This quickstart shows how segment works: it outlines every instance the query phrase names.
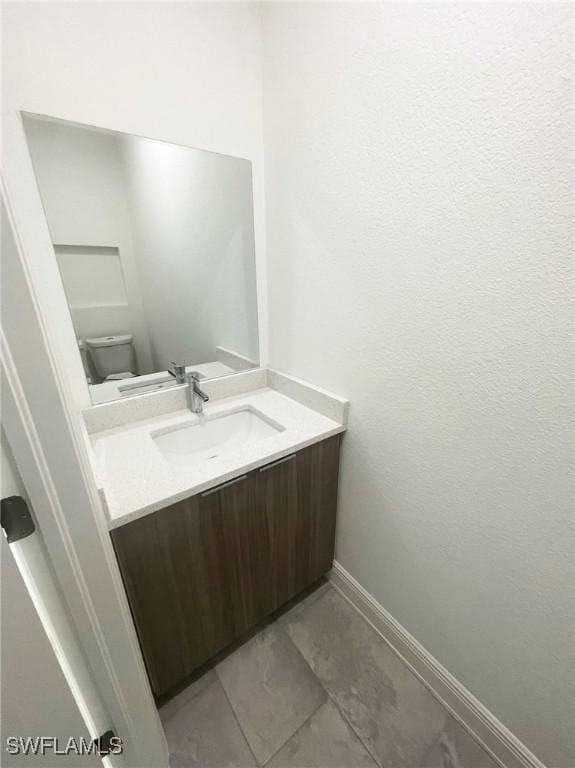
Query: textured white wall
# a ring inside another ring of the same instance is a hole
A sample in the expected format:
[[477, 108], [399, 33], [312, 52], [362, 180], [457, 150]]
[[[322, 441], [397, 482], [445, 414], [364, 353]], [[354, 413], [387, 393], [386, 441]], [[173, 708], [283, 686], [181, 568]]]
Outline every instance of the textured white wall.
[[571, 9], [567, 4], [346, 4], [270, 3], [264, 7], [264, 105], [271, 365], [351, 398], [349, 430], [344, 441], [337, 557], [344, 567], [488, 707], [550, 766], [575, 765], [572, 736], [573, 522], [571, 483], [570, 312], [567, 282], [572, 249], [571, 198], [573, 176], [571, 51]]
[[253, 162], [255, 229], [261, 345], [266, 351], [264, 226], [260, 24], [258, 7], [252, 3], [89, 2], [5, 3], [2, 8], [2, 65], [3, 167], [16, 218], [50, 330], [77, 405], [86, 408], [90, 403], [81, 364], [75, 350], [73, 329], [69, 319], [55, 261], [48, 265], [51, 249], [18, 111], [25, 110], [246, 158]]

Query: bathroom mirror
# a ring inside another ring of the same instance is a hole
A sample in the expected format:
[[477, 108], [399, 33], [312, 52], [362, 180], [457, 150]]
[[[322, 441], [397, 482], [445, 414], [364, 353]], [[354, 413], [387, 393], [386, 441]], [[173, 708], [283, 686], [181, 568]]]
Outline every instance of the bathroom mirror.
[[175, 380], [168, 372], [172, 362], [185, 365], [188, 371], [196, 371], [201, 379], [218, 377], [259, 365], [259, 354], [251, 163], [246, 160], [141, 137], [25, 114], [24, 126], [57, 261], [93, 403], [97, 403], [174, 386]]

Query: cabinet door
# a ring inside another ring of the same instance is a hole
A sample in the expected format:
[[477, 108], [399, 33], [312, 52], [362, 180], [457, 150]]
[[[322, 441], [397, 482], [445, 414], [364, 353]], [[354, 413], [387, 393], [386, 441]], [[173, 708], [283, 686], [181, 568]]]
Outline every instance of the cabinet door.
[[296, 470], [296, 453], [256, 470], [255, 474], [256, 496], [256, 511], [255, 518], [261, 533], [259, 537], [268, 578], [262, 585], [262, 610], [264, 615], [278, 608], [298, 592], [299, 568], [298, 533], [301, 534], [303, 528], [298, 513], [298, 488]]
[[323, 576], [331, 567], [334, 554], [340, 439], [338, 435], [264, 467], [256, 471], [256, 516], [261, 533], [257, 539], [264, 544], [267, 553], [269, 577], [264, 585], [266, 613], [275, 610]]
[[253, 476], [244, 476], [211, 491], [190, 498], [114, 530], [112, 536], [152, 687], [158, 697], [182, 681], [197, 667], [234, 640], [257, 620], [254, 599], [253, 572], [248, 518], [253, 506]]
[[189, 544], [199, 527], [199, 518], [192, 505], [183, 502], [149, 515], [112, 531], [112, 538], [152, 688], [155, 694], [159, 695], [184, 678], [190, 668], [202, 662], [206, 649], [201, 632], [190, 633], [188, 609], [192, 608], [194, 620], [198, 621], [199, 609], [201, 605], [201, 581]]
[[257, 597], [258, 585], [258, 574], [255, 564], [259, 545], [253, 529], [254, 493], [254, 477], [252, 473], [196, 497], [199, 511], [200, 529], [193, 551], [202, 568], [203, 598], [203, 629], [212, 655], [236, 639], [260, 619]]
[[338, 488], [339, 462], [341, 435], [337, 435], [300, 451], [297, 455], [297, 476], [300, 525], [304, 530], [299, 533], [298, 545], [301, 549], [301, 578], [305, 583], [303, 588], [312, 584], [331, 569], [334, 557]]

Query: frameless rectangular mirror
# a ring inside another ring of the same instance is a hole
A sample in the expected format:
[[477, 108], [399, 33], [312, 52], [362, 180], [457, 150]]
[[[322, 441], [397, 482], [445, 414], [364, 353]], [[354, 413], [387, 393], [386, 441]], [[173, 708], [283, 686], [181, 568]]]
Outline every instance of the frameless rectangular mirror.
[[23, 117], [29, 148], [93, 404], [173, 386], [176, 381], [168, 372], [173, 362], [207, 379], [259, 366], [259, 354], [251, 163], [247, 160], [130, 135], [27, 114]]

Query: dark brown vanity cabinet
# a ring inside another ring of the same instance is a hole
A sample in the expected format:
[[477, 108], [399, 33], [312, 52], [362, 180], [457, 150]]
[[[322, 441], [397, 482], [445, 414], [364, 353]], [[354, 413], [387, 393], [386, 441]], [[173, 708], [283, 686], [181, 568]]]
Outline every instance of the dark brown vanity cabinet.
[[199, 666], [326, 573], [333, 564], [340, 439], [339, 434], [215, 488], [196, 495], [113, 530], [111, 534], [154, 694], [159, 697], [179, 684]]

